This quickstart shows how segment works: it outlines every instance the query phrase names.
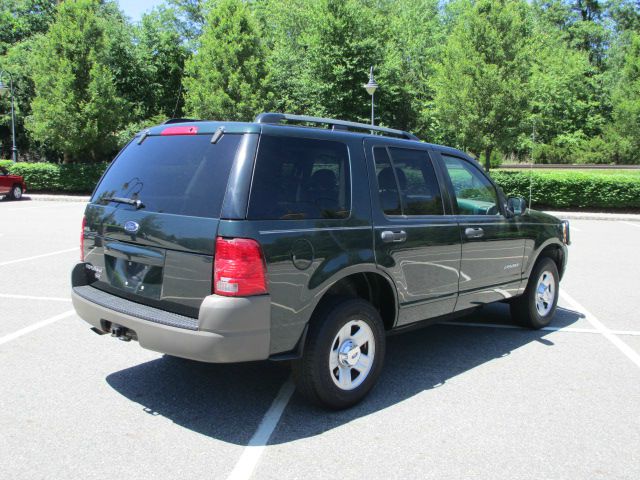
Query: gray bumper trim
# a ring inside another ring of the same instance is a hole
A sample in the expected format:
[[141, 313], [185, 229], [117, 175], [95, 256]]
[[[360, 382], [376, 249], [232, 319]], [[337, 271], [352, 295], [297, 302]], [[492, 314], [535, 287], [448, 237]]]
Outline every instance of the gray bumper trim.
[[119, 313], [133, 316], [145, 320], [163, 325], [191, 330], [198, 330], [198, 319], [193, 318], [154, 308], [149, 306], [136, 303], [99, 290], [91, 286], [81, 286], [77, 287], [73, 287], [73, 291], [78, 295], [86, 300]]

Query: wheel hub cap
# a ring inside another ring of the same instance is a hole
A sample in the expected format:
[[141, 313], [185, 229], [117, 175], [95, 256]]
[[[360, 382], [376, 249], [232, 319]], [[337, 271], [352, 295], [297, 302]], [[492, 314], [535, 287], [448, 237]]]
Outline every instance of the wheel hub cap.
[[553, 275], [548, 271], [544, 271], [539, 278], [536, 290], [536, 308], [540, 316], [546, 316], [552, 310], [555, 297], [555, 283]]
[[338, 359], [340, 364], [345, 367], [352, 367], [356, 365], [360, 357], [361, 353], [360, 347], [354, 344], [351, 340], [347, 340], [340, 346], [338, 355]]
[[367, 323], [361, 320], [350, 320], [339, 330], [333, 340], [329, 354], [329, 374], [335, 385], [342, 390], [353, 390], [362, 384], [368, 376], [374, 364], [375, 352], [375, 340], [373, 332]]

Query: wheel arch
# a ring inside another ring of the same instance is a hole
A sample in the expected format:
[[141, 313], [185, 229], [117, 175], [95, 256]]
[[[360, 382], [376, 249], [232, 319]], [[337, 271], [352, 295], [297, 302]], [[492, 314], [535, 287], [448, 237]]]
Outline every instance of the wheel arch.
[[550, 239], [544, 243], [537, 249], [536, 254], [532, 256], [533, 260], [529, 264], [525, 277], [529, 278], [534, 267], [541, 258], [550, 258], [556, 264], [560, 278], [561, 280], [565, 271], [567, 256], [567, 250], [565, 245], [555, 239]]
[[385, 330], [390, 330], [395, 325], [398, 314], [398, 306], [397, 291], [391, 279], [381, 272], [377, 271], [362, 271], [347, 274], [335, 280], [324, 293], [314, 308], [314, 312], [321, 307], [323, 303], [333, 296], [348, 296], [356, 298], [361, 298], [372, 304], [380, 314], [384, 324]]
[[379, 313], [383, 321], [383, 326], [387, 332], [395, 326], [398, 317], [399, 307], [399, 300], [397, 296], [397, 290], [392, 280], [373, 265], [359, 265], [344, 270], [327, 281], [316, 295], [316, 299], [313, 304], [309, 306], [309, 313], [304, 327], [294, 349], [290, 351], [273, 354], [268, 358], [272, 360], [288, 360], [300, 358], [303, 353], [310, 324], [314, 320], [315, 314], [329, 301], [337, 296], [360, 298], [370, 302]]

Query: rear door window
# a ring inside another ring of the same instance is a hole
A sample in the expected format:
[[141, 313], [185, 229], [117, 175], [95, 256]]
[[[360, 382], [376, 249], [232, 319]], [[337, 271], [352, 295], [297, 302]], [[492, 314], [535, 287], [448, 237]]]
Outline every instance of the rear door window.
[[126, 205], [109, 202], [108, 198], [119, 197], [143, 201], [145, 211], [203, 217], [218, 218], [226, 189], [230, 170], [242, 135], [225, 134], [216, 144], [211, 144], [211, 135], [148, 136], [140, 145], [134, 141], [122, 152], [109, 169], [97, 188], [92, 199], [93, 203], [116, 205], [120, 208], [133, 208]]
[[409, 216], [420, 215], [444, 215], [442, 198], [434, 169], [430, 159], [426, 151], [393, 147], [374, 147], [374, 157], [381, 207], [386, 215], [405, 215]]
[[302, 138], [282, 137], [263, 135], [260, 141], [252, 185], [248, 219], [341, 219], [349, 217], [351, 205], [351, 191], [348, 147], [341, 142]]

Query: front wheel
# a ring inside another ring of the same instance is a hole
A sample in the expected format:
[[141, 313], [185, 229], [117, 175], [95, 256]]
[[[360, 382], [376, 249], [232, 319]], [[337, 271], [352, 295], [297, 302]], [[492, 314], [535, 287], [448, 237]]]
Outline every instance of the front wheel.
[[559, 293], [559, 277], [557, 267], [554, 261], [546, 257], [539, 260], [532, 271], [527, 287], [523, 295], [513, 300], [510, 305], [512, 318], [522, 325], [529, 328], [535, 329], [539, 329], [549, 325], [555, 313], [557, 305]]
[[382, 368], [385, 351], [385, 333], [383, 323], [377, 310], [369, 303], [361, 299], [338, 297], [327, 302], [314, 316], [310, 325], [303, 357], [293, 363], [293, 374], [298, 390], [312, 402], [328, 408], [341, 409], [354, 405], [364, 398], [376, 383]]

